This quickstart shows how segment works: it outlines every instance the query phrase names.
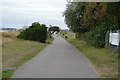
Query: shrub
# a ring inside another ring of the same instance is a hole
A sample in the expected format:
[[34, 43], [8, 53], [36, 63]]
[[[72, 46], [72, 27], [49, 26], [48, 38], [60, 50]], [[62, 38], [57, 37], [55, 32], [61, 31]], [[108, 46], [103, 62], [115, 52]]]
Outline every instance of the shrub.
[[47, 38], [47, 27], [46, 26], [42, 24], [42, 25], [37, 22], [34, 23], [28, 28], [22, 31], [17, 37], [23, 39], [28, 40], [37, 41], [45, 43]]
[[90, 44], [96, 47], [104, 47], [105, 45], [105, 37], [106, 33], [108, 30], [108, 26], [105, 24], [101, 24], [101, 25], [97, 27], [91, 31], [90, 32], [86, 32], [84, 35], [84, 39]]

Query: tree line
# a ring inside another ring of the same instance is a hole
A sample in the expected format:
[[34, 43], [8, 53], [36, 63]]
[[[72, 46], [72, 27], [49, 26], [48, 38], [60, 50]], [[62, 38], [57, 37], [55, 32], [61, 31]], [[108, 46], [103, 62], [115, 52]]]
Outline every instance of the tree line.
[[76, 33], [76, 36], [77, 38], [86, 40], [89, 44], [91, 44], [96, 47], [104, 47], [105, 45], [105, 36], [107, 31], [112, 30], [116, 30], [120, 29], [120, 2], [72, 2], [74, 3], [69, 3], [66, 5], [66, 9], [63, 14], [64, 18], [65, 16], [65, 21], [68, 27], [69, 28]]

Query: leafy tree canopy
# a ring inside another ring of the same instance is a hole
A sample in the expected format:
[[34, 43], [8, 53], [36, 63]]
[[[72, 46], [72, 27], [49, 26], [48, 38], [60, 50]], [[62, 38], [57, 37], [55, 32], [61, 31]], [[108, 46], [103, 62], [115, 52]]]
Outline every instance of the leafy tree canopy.
[[54, 27], [50, 27], [49, 30], [50, 31], [54, 31], [52, 32], [58, 31], [59, 33], [60, 29], [58, 26], [52, 26]]

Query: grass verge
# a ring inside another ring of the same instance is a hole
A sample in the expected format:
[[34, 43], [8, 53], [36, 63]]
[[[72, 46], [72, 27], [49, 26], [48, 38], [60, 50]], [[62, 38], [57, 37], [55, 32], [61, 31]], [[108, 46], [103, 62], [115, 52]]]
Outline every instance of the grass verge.
[[88, 44], [84, 41], [76, 39], [75, 38], [73, 33], [71, 33], [73, 34], [69, 33], [64, 34], [68, 36], [68, 38], [66, 40], [75, 46], [82, 54], [86, 56], [91, 63], [92, 63], [95, 68], [97, 72], [101, 79], [102, 78], [118, 78], [118, 54], [113, 52], [113, 51], [105, 49], [106, 48], [96, 48]]
[[42, 43], [33, 41], [24, 40], [18, 39], [14, 37], [4, 37], [3, 35], [3, 41], [4, 39], [2, 46], [2, 59], [3, 57], [2, 62], [2, 78], [5, 79], [3, 78], [8, 78], [12, 76], [13, 72], [15, 71], [21, 66], [29, 60], [30, 60], [34, 57], [42, 50], [50, 43], [54, 40], [52, 39], [48, 39], [46, 43]]

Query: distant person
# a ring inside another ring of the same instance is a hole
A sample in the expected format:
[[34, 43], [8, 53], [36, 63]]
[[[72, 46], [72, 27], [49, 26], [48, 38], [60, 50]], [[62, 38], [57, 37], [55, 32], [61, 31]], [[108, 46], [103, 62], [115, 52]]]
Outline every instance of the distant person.
[[58, 38], [58, 33], [60, 32], [56, 31], [56, 34]]
[[64, 32], [62, 35], [64, 36]]

